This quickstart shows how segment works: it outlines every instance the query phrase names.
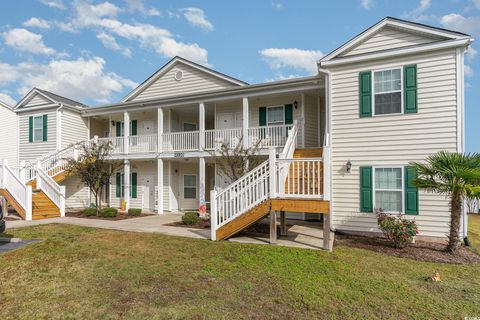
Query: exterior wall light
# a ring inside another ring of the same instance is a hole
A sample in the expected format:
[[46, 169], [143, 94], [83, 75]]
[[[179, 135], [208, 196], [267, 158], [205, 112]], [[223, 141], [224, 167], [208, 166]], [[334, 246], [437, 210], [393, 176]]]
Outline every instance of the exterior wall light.
[[350, 160], [348, 160], [346, 164], [346, 169], [347, 173], [350, 173], [351, 172], [352, 164]]
[[298, 109], [298, 103], [296, 99], [293, 104], [295, 109]]

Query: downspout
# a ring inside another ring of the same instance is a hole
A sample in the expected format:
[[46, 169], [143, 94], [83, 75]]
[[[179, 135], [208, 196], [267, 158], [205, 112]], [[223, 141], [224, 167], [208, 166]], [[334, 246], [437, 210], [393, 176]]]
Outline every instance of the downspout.
[[[323, 145], [330, 148], [330, 160], [331, 158], [331, 97], [331, 73], [329, 70], [321, 68], [321, 62], [317, 62], [318, 70], [319, 73], [323, 73], [325, 76], [325, 116], [326, 120], [325, 123], [324, 140]], [[332, 225], [333, 221], [332, 216], [333, 208], [332, 185], [332, 161], [329, 161], [330, 181], [329, 180], [330, 188], [330, 192], [329, 211], [330, 217], [329, 221], [330, 225], [330, 230], [335, 233], [336, 229]]]

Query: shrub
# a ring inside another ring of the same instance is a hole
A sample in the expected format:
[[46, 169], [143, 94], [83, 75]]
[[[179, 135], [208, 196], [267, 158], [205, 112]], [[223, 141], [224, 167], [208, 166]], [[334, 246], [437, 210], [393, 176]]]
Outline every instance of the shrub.
[[83, 212], [85, 216], [89, 217], [92, 216], [96, 216], [97, 212], [96, 208], [95, 207], [91, 208], [93, 207], [87, 207], [89, 208], [85, 208]]
[[405, 248], [408, 244], [412, 243], [413, 239], [418, 233], [418, 228], [415, 221], [413, 220], [406, 219], [401, 215], [396, 216], [387, 214], [381, 209], [376, 209], [375, 212], [377, 216], [377, 220], [379, 227], [387, 239], [392, 240], [395, 247], [398, 248]]
[[199, 214], [196, 212], [187, 212], [182, 216], [182, 220], [183, 224], [189, 225], [193, 225], [198, 223], [200, 220]]
[[114, 208], [104, 208], [100, 210], [99, 216], [104, 217], [117, 217], [118, 215], [118, 210]]
[[140, 216], [142, 210], [138, 208], [130, 208], [128, 211], [128, 215], [131, 216]]

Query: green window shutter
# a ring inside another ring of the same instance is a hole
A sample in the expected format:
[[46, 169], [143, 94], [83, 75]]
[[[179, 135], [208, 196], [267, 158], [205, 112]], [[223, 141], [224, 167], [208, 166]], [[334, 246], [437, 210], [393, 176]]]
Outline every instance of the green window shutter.
[[413, 181], [416, 177], [416, 170], [412, 167], [406, 166], [404, 171], [405, 171], [404, 175], [405, 175], [404, 183], [405, 195], [405, 214], [418, 214], [418, 207], [419, 209], [418, 200], [418, 189], [413, 183]]
[[43, 116], [43, 141], [47, 141], [48, 133], [48, 115], [46, 114], [44, 115]]
[[137, 198], [137, 174], [136, 172], [132, 172], [131, 175], [131, 197], [133, 198]]
[[415, 65], [411, 65], [407, 66], [404, 66], [404, 113], [417, 113], [417, 66]]
[[119, 198], [121, 197], [121, 173], [117, 172], [116, 175], [116, 197]]
[[259, 126], [266, 126], [267, 116], [267, 108], [265, 107], [260, 107], [259, 110]]
[[116, 137], [120, 137], [121, 135], [121, 122], [116, 122], [115, 127], [116, 125]]
[[360, 169], [360, 212], [373, 212], [373, 199], [372, 195], [373, 191], [372, 178], [372, 167], [361, 166]]
[[30, 116], [29, 119], [29, 141], [30, 143], [33, 142], [33, 116]]
[[371, 76], [371, 71], [366, 71], [364, 72], [360, 72], [359, 77], [359, 88], [360, 112], [360, 117], [372, 117], [372, 99]]
[[136, 136], [137, 134], [137, 120], [132, 120], [131, 123], [131, 128], [130, 128], [131, 130], [130, 135], [132, 136]]
[[286, 125], [291, 124], [293, 124], [293, 106], [292, 104], [288, 104], [284, 106], [285, 110], [285, 123]]

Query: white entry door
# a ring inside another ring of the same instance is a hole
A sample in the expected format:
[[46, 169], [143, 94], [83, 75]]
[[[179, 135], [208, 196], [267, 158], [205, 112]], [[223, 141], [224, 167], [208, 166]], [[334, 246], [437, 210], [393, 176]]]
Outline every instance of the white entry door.
[[217, 129], [230, 129], [234, 127], [234, 118], [232, 113], [219, 113], [221, 114], [217, 114]]
[[235, 115], [235, 128], [241, 128], [243, 123], [243, 112], [236, 112]]
[[141, 183], [143, 187], [143, 208], [150, 209], [154, 209], [154, 203], [155, 199], [154, 194], [155, 191], [153, 177], [149, 175], [146, 175], [141, 177]]
[[143, 134], [147, 135], [149, 134], [153, 134], [154, 132], [154, 124], [153, 120], [146, 120], [148, 121], [143, 121]]

